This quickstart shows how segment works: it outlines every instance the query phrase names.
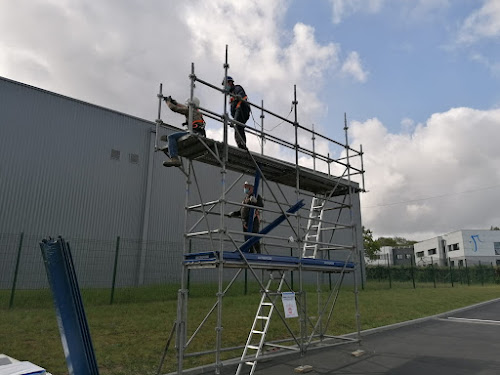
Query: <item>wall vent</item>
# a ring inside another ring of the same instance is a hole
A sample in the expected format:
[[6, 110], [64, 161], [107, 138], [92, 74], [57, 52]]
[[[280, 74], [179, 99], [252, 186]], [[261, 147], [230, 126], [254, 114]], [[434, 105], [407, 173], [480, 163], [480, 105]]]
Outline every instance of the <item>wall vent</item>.
[[120, 158], [120, 151], [118, 150], [112, 149], [111, 152], [111, 159], [114, 160], [119, 160]]
[[130, 155], [129, 153], [129, 162], [133, 164], [138, 164], [139, 162], [139, 156], [140, 155], [131, 153]]

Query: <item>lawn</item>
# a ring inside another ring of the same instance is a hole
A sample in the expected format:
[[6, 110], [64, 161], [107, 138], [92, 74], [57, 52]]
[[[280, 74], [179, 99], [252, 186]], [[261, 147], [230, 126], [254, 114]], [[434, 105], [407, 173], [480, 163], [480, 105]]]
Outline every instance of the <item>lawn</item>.
[[[155, 374], [169, 333], [176, 318], [176, 287], [164, 287], [160, 302], [147, 294], [158, 295], [158, 289], [142, 290], [133, 303], [123, 302], [123, 293], [118, 294], [114, 304], [110, 306], [108, 293], [102, 296], [98, 291], [84, 291], [85, 307], [101, 375]], [[495, 285], [476, 286], [432, 287], [414, 289], [394, 287], [390, 289], [371, 281], [364, 290], [359, 291], [361, 322], [362, 330], [435, 314], [500, 297], [500, 287]], [[68, 374], [50, 294], [31, 291], [17, 294], [15, 306], [11, 310], [1, 307], [0, 312], [0, 352], [21, 360], [28, 360], [45, 368], [53, 374]], [[236, 346], [243, 345], [250, 329], [260, 296], [254, 292], [247, 295], [240, 293], [229, 294], [223, 301], [223, 346]], [[356, 331], [353, 288], [342, 289], [334, 313], [334, 318], [328, 333], [338, 335]], [[192, 295], [189, 301], [190, 324], [187, 331], [191, 333], [215, 302], [213, 287], [204, 286]], [[215, 317], [210, 317], [192, 345], [193, 351], [214, 349]], [[275, 317], [268, 335], [273, 339], [287, 336], [281, 321]], [[214, 355], [188, 359], [185, 368], [214, 362]], [[307, 297], [309, 314], [314, 322], [317, 303], [316, 294], [308, 292]], [[162, 373], [175, 371], [175, 358], [172, 345]], [[224, 358], [238, 357], [238, 351], [224, 353]], [[298, 327], [298, 319], [291, 320], [293, 329]], [[37, 301], [35, 305], [31, 302], [33, 298]]]

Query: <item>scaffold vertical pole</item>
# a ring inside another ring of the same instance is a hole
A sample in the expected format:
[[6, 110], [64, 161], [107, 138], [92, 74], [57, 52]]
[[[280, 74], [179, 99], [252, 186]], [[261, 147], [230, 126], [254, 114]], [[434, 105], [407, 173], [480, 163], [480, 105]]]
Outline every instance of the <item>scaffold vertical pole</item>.
[[[187, 285], [188, 271], [185, 265], [181, 269], [181, 286], [178, 292], [177, 310], [176, 333], [176, 342], [178, 366], [178, 374], [182, 374], [183, 370], [184, 353], [186, 340], [187, 326], [187, 311], [188, 287]], [[188, 169], [186, 174], [185, 204], [184, 227], [185, 234], [188, 230], [188, 218], [189, 212], [188, 208], [190, 199], [191, 171], [191, 164], [188, 162]], [[189, 239], [184, 235], [183, 246], [183, 256], [190, 251]]]
[[195, 80], [196, 78], [194, 68], [194, 63], [191, 63], [191, 74], [189, 75], [190, 81], [190, 97], [188, 105], [189, 105], [188, 124], [188, 129], [191, 134], [193, 131], [193, 124], [194, 108], [194, 104], [193, 100], [194, 96]]
[[261, 155], [265, 154], [264, 153], [264, 144], [265, 140], [264, 129], [264, 117], [265, 119], [264, 110], [264, 102], [265, 101], [261, 100], [261, 113], [260, 117], [261, 121]]
[[158, 116], [156, 122], [155, 120], [156, 126], [155, 139], [155, 143], [154, 147], [156, 152], [159, 149], [158, 144], [159, 124], [160, 126], [161, 120], [161, 106], [163, 97], [162, 92], [162, 83], [160, 83], [159, 92], [157, 96], [159, 100], [158, 109]]
[[315, 139], [314, 124], [312, 124], [312, 143], [313, 161], [313, 170], [316, 170], [316, 161], [315, 144]]
[[[345, 138], [346, 160], [348, 187], [348, 201], [350, 220], [352, 243], [354, 255], [353, 259], [360, 262], [358, 268], [360, 272], [363, 266], [360, 252], [357, 243], [357, 239], [356, 226], [354, 226], [352, 193], [350, 163], [350, 152], [348, 133], [347, 116], [344, 112], [344, 126]], [[360, 323], [359, 300], [358, 281], [357, 279], [358, 275], [355, 271], [353, 274], [354, 293], [355, 299], [356, 323], [358, 343], [361, 343], [361, 336], [360, 332], [361, 330]]]

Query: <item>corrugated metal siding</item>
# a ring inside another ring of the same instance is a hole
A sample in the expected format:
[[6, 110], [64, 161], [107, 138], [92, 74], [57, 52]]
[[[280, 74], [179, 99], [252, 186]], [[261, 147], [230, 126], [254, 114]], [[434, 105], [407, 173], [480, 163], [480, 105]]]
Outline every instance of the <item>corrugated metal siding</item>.
[[[20, 232], [70, 235], [100, 239], [109, 239], [119, 235], [136, 238], [140, 237], [144, 199], [146, 168], [149, 152], [149, 127], [132, 118], [69, 99], [1, 80], [2, 135], [0, 139], [0, 227], [2, 232]], [[121, 160], [111, 160], [111, 149], [121, 150]], [[139, 164], [133, 164], [127, 159], [130, 153], [139, 155]]]

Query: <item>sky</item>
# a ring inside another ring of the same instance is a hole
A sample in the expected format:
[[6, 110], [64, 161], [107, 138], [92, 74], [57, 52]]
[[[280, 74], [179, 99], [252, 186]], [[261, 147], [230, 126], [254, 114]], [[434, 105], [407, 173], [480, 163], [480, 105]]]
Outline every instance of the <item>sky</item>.
[[[345, 143], [344, 115], [348, 126], [348, 141], [352, 148], [363, 151], [365, 192], [360, 197], [363, 225], [373, 231], [375, 238], [398, 236], [417, 241], [462, 229], [489, 229], [500, 224], [500, 154], [500, 0], [258, 0], [252, 1], [204, 0], [105, 0], [92, 2], [83, 0], [19, 0], [0, 2], [0, 76], [152, 121], [157, 118], [159, 84], [165, 94], [184, 102], [190, 93], [189, 74], [193, 66], [196, 77], [219, 87], [223, 78], [226, 48], [230, 75], [246, 89], [249, 100], [293, 121], [294, 86], [297, 94], [297, 118], [301, 125], [340, 142]], [[198, 82], [194, 91], [204, 107], [220, 113], [224, 105], [224, 97]], [[293, 127], [267, 114], [263, 121], [267, 132], [293, 141]], [[290, 152], [266, 141], [264, 153], [290, 159]], [[338, 157], [344, 154], [317, 138], [316, 151]], [[162, 106], [162, 121], [179, 126], [183, 119]], [[219, 139], [222, 135], [220, 122], [207, 120], [208, 136]], [[248, 126], [260, 128], [260, 114], [255, 110]], [[249, 149], [260, 151], [260, 139], [249, 136]], [[299, 144], [312, 147], [311, 135], [299, 134]], [[311, 166], [313, 161], [302, 155], [301, 163]]]

